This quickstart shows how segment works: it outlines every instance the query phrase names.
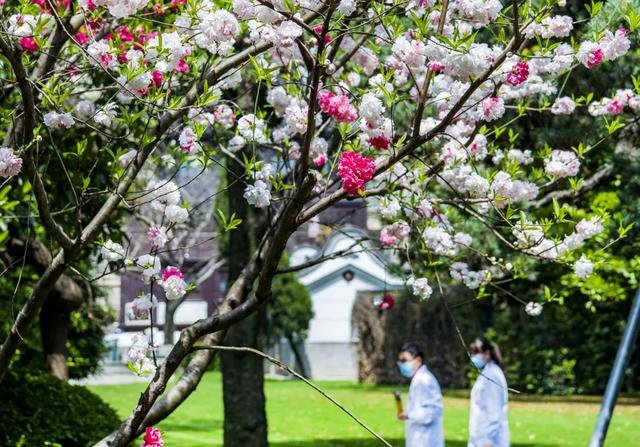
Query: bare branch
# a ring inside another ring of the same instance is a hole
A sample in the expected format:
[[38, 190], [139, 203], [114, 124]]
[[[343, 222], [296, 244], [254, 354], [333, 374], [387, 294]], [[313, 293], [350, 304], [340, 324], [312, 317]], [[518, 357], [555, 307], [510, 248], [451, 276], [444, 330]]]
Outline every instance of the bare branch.
[[355, 242], [351, 245], [345, 249], [334, 252], [328, 255], [321, 254], [317, 257], [307, 262], [303, 263], [290, 267], [279, 269], [274, 273], [278, 274], [282, 274], [296, 272], [319, 264], [324, 262], [328, 260], [335, 259], [347, 255], [359, 253], [366, 250], [356, 251], [352, 251], [352, 249], [360, 245], [360, 244], [367, 239], [360, 239]]
[[323, 25], [323, 29], [319, 36], [318, 45], [313, 68], [311, 84], [311, 92], [309, 96], [307, 118], [307, 127], [303, 144], [300, 153], [299, 170], [298, 175], [302, 183], [305, 179], [309, 169], [309, 153], [311, 144], [315, 135], [315, 120], [316, 108], [323, 62], [318, 59], [324, 52], [325, 45], [324, 38], [327, 32], [333, 11], [333, 0], [329, 0], [327, 14]]

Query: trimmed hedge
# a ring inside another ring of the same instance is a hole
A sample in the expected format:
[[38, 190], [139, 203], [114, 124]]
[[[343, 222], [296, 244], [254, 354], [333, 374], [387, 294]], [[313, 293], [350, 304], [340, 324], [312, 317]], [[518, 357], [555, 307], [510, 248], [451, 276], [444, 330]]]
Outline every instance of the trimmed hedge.
[[82, 386], [71, 385], [41, 371], [10, 371], [0, 386], [0, 446], [23, 447], [57, 446], [68, 447], [83, 447], [91, 445], [109, 433], [119, 425], [120, 421], [115, 411], [97, 396]]

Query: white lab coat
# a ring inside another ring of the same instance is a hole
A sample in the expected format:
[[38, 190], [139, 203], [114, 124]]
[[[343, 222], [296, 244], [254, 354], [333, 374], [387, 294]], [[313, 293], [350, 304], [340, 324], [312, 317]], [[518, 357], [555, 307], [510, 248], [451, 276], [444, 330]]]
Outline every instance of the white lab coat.
[[443, 417], [442, 394], [437, 380], [424, 364], [416, 372], [411, 381], [407, 405], [405, 412], [408, 417], [405, 424], [406, 436], [406, 447], [444, 447]]
[[475, 382], [471, 392], [469, 429], [470, 437], [467, 447], [510, 447], [510, 438], [508, 420], [508, 393], [506, 379], [502, 369], [492, 361], [482, 369], [482, 373]]

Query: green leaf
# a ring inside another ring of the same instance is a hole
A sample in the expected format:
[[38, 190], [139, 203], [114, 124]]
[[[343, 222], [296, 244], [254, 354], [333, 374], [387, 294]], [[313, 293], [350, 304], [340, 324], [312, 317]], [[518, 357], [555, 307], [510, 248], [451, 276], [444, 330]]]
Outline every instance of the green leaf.
[[624, 16], [624, 17], [628, 24], [629, 30], [632, 33], [639, 28], [640, 28], [640, 12], [636, 13], [631, 5], [630, 7], [629, 5], [629, 10], [627, 15]]
[[603, 3], [599, 1], [595, 2], [592, 0], [590, 6], [589, 4], [585, 5], [586, 10], [588, 11], [592, 18], [593, 17], [599, 12], [603, 5]]
[[77, 153], [80, 157], [83, 154], [87, 147], [88, 142], [86, 141], [88, 140], [81, 140], [76, 144], [77, 148]]
[[616, 131], [625, 127], [625, 125], [619, 117], [614, 118], [613, 120], [609, 121], [606, 115], [603, 119], [605, 123], [605, 127], [610, 135], [611, 135], [616, 132]]
[[238, 227], [242, 223], [242, 219], [237, 218], [235, 212], [231, 214], [230, 218], [228, 220], [227, 218], [222, 210], [218, 209], [217, 208], [217, 212], [222, 222], [224, 232], [230, 231]]

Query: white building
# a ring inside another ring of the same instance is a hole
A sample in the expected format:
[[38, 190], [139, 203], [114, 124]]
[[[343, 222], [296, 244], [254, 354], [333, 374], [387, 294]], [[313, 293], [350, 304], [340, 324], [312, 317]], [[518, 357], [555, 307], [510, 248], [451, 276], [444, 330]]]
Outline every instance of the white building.
[[366, 234], [359, 229], [347, 227], [331, 234], [322, 248], [303, 246], [296, 249], [291, 253], [290, 260], [291, 266], [301, 265], [323, 257], [349, 252], [299, 271], [299, 279], [308, 289], [312, 299], [314, 313], [305, 347], [310, 367], [311, 376], [315, 379], [343, 379], [356, 380], [358, 373], [356, 345], [358, 334], [354, 331], [352, 323], [352, 311], [358, 293], [366, 291], [378, 291], [382, 294], [386, 291], [401, 290], [405, 288], [404, 280], [389, 273], [385, 265], [389, 261], [383, 252], [377, 251], [366, 239]]

